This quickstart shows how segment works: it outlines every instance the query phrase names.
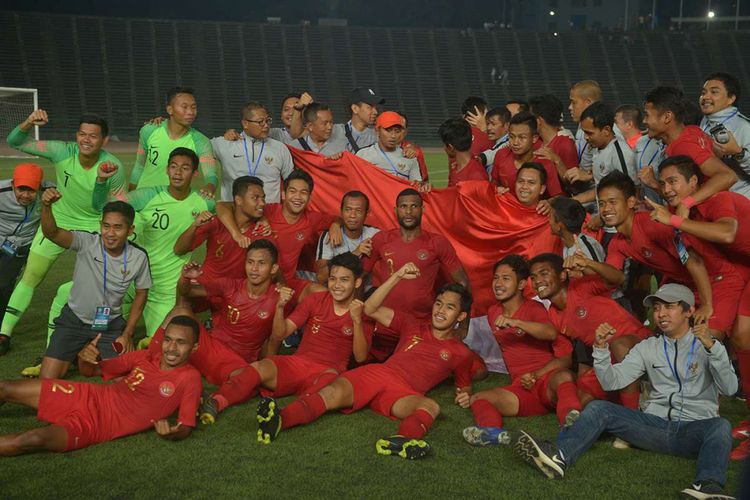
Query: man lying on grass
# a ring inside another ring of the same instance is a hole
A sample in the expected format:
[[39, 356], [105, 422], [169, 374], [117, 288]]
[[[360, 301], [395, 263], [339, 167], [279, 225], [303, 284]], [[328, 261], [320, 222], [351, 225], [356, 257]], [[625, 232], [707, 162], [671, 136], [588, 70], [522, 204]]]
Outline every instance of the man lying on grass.
[[593, 354], [596, 374], [604, 390], [616, 390], [647, 374], [653, 385], [651, 396], [644, 413], [599, 399], [588, 404], [573, 426], [559, 432], [555, 444], [538, 440], [522, 431], [513, 439], [514, 452], [550, 478], [562, 478], [568, 468], [606, 431], [639, 448], [686, 457], [698, 457], [696, 481], [681, 492], [691, 498], [728, 498], [723, 489], [732, 442], [730, 423], [718, 415], [718, 395], [734, 395], [739, 384], [723, 345], [710, 336], [705, 321], [691, 328], [690, 320], [695, 310], [694, 293], [683, 285], [671, 283], [662, 286], [656, 293], [645, 298], [644, 305], [653, 308], [655, 321], [662, 335], [646, 339], [634, 346], [620, 363], [612, 365], [607, 341], [617, 333], [605, 322], [597, 328]]
[[[79, 371], [86, 376], [100, 376], [105, 380], [120, 378], [114, 383], [106, 385], [51, 379], [0, 381], [0, 404], [8, 402], [29, 406], [38, 410], [37, 418], [53, 425], [20, 433], [0, 436], [0, 455], [9, 456], [40, 451], [62, 452], [74, 450], [140, 432], [152, 427], [161, 437], [171, 440], [187, 439], [195, 423], [201, 390], [200, 374], [188, 362], [189, 355], [198, 347], [199, 325], [193, 318], [186, 316], [174, 316], [166, 327], [161, 353], [157, 356], [146, 350], [131, 352], [111, 359], [101, 360], [97, 345], [101, 337], [101, 333], [79, 353]], [[167, 418], [179, 408], [177, 424], [171, 426]]]

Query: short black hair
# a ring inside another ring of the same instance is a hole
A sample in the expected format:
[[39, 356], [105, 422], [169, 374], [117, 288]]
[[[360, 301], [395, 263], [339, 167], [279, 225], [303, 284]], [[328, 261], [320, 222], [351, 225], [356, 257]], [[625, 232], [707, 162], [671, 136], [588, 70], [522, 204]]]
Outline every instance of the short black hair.
[[240, 116], [240, 120], [245, 120], [247, 115], [252, 112], [258, 109], [261, 109], [267, 112], [269, 112], [265, 105], [261, 104], [260, 102], [254, 101], [248, 101], [242, 106]]
[[728, 96], [735, 96], [734, 106], [737, 106], [741, 96], [741, 83], [735, 76], [725, 72], [715, 72], [708, 75], [704, 80], [704, 82], [711, 80], [717, 80], [722, 82], [726, 89]]
[[284, 181], [285, 189], [284, 187], [285, 192], [292, 180], [301, 180], [307, 183], [311, 195], [314, 188], [314, 182], [312, 176], [304, 170], [295, 168]]
[[193, 335], [194, 344], [199, 342], [200, 332], [200, 326], [198, 322], [193, 318], [189, 316], [185, 315], [177, 315], [172, 317], [167, 325], [167, 329], [171, 325], [180, 326], [190, 328]]
[[529, 260], [528, 265], [530, 270], [534, 265], [539, 264], [547, 263], [551, 265], [555, 271], [555, 272], [559, 274], [563, 271], [563, 265], [564, 261], [561, 255], [554, 253], [549, 252], [547, 253], [543, 253], [536, 256]]
[[562, 223], [569, 232], [576, 234], [580, 233], [586, 217], [586, 210], [580, 202], [574, 199], [562, 196], [558, 196], [550, 200], [550, 204], [558, 221]]
[[475, 114], [475, 107], [482, 111], [487, 109], [487, 103], [485, 99], [481, 97], [477, 96], [469, 96], [462, 102], [460, 110], [462, 115], [465, 115], [470, 112]]
[[509, 123], [511, 118], [511, 114], [509, 110], [504, 106], [496, 107], [491, 109], [487, 112], [486, 119], [488, 119], [494, 116], [498, 116], [503, 123]]
[[305, 123], [310, 123], [315, 121], [318, 117], [318, 112], [323, 111], [330, 111], [330, 107], [324, 104], [316, 102], [314, 102], [305, 107], [303, 114]]
[[108, 213], [119, 213], [126, 219], [128, 226], [132, 226], [135, 218], [135, 210], [131, 205], [123, 201], [117, 200], [108, 202], [104, 207], [102, 211], [102, 218]]
[[361, 277], [363, 273], [363, 264], [361, 259], [350, 252], [346, 252], [332, 257], [328, 262], [329, 274], [333, 267], [343, 267], [351, 271], [356, 279]]
[[107, 121], [102, 117], [96, 114], [92, 113], [85, 113], [80, 117], [79, 122], [79, 128], [81, 124], [90, 124], [99, 126], [103, 137], [107, 137], [109, 134], [109, 129]]
[[624, 121], [632, 123], [639, 129], [643, 121], [643, 114], [641, 108], [634, 105], [628, 104], [623, 104], [615, 109], [615, 114], [621, 114]]
[[519, 109], [519, 113], [521, 111], [529, 111], [529, 104], [527, 101], [523, 100], [510, 100], [506, 102], [505, 106], [512, 104], [518, 105]]
[[369, 211], [370, 204], [368, 196], [363, 192], [356, 190], [345, 193], [341, 200], [340, 208], [343, 209], [344, 203], [347, 198], [361, 198], [365, 200], [365, 207], [366, 211]]
[[582, 122], [586, 119], [592, 119], [594, 127], [601, 130], [608, 126], [613, 130], [614, 128], [614, 113], [611, 107], [603, 102], [599, 101], [591, 104], [582, 112], [579, 121]]
[[399, 193], [396, 198], [396, 202], [397, 206], [398, 204], [399, 199], [405, 196], [416, 196], [420, 198], [420, 204], [423, 201], [420, 193], [416, 190], [412, 188], [406, 188]]
[[246, 256], [250, 251], [257, 250], [267, 250], [271, 254], [272, 264], [278, 263], [278, 250], [274, 243], [267, 239], [257, 239], [252, 242], [248, 247], [246, 251]]
[[662, 113], [668, 111], [673, 113], [678, 122], [684, 123], [686, 115], [686, 103], [684, 95], [682, 91], [674, 87], [664, 86], [658, 86], [647, 93], [645, 97], [645, 103], [650, 104]]
[[176, 156], [183, 156], [188, 157], [191, 161], [192, 166], [194, 171], [198, 169], [200, 161], [198, 155], [192, 150], [188, 148], [184, 147], [178, 147], [171, 151], [168, 158], [168, 164]]
[[287, 93], [289, 94], [285, 95], [281, 101], [281, 108], [283, 108], [284, 104], [288, 99], [293, 98], [300, 99], [301, 97], [301, 93]]
[[560, 125], [562, 121], [562, 115], [564, 108], [562, 101], [552, 94], [545, 94], [532, 97], [529, 100], [530, 111], [536, 116], [542, 118], [545, 122], [551, 126], [556, 127]]
[[507, 265], [513, 270], [520, 282], [521, 281], [527, 279], [529, 276], [529, 266], [527, 261], [523, 256], [516, 254], [510, 254], [495, 262], [493, 269], [493, 273], [497, 271], [498, 267], [502, 265]]
[[260, 187], [262, 190], [264, 187], [264, 182], [260, 178], [253, 176], [245, 175], [237, 178], [233, 181], [232, 186], [232, 196], [244, 196], [250, 186], [253, 185]]
[[615, 188], [624, 194], [625, 199], [635, 196], [636, 192], [636, 188], [634, 182], [629, 176], [618, 170], [617, 170], [610, 173], [600, 180], [596, 188], [598, 195], [604, 188]]
[[438, 289], [435, 296], [436, 298], [446, 292], [452, 292], [458, 294], [460, 297], [460, 312], [470, 313], [473, 300], [472, 294], [466, 287], [461, 284], [453, 282], [445, 284]]
[[526, 124], [530, 129], [533, 134], [538, 134], [536, 117], [527, 111], [521, 111], [513, 116], [510, 121], [510, 125]]
[[540, 181], [542, 185], [547, 185], [547, 174], [546, 170], [543, 165], [537, 162], [533, 162], [529, 161], [522, 164], [518, 169], [516, 179], [522, 170], [527, 169], [534, 170], [538, 172], [540, 177]]
[[442, 123], [438, 130], [438, 134], [444, 144], [452, 146], [459, 152], [465, 152], [470, 150], [472, 142], [472, 134], [471, 127], [463, 118], [450, 118]]
[[174, 99], [177, 95], [182, 93], [189, 94], [193, 96], [195, 93], [193, 88], [186, 87], [180, 86], [176, 86], [169, 89], [166, 94], [166, 105], [170, 105]]
[[699, 182], [702, 180], [702, 174], [699, 167], [691, 157], [684, 155], [679, 155], [666, 158], [658, 165], [658, 172], [662, 173], [664, 169], [672, 166], [676, 167], [679, 173], [688, 181], [692, 176], [696, 176]]

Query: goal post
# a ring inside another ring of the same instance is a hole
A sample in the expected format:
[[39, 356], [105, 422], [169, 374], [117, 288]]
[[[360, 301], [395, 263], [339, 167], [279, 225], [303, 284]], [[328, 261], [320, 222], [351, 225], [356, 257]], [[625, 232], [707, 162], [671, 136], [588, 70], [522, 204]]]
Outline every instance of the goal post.
[[[34, 110], [38, 109], [38, 89], [30, 88], [0, 87], [0, 138], [6, 137], [10, 132], [14, 128], [28, 117]], [[39, 141], [39, 127], [34, 126], [34, 138]]]

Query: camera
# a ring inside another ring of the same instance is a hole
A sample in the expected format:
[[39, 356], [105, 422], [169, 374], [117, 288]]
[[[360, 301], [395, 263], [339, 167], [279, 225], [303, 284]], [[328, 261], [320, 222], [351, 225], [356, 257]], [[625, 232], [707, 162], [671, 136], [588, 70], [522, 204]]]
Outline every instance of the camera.
[[730, 139], [728, 130], [724, 126], [723, 124], [718, 124], [710, 129], [710, 133], [717, 143], [724, 144], [728, 143]]

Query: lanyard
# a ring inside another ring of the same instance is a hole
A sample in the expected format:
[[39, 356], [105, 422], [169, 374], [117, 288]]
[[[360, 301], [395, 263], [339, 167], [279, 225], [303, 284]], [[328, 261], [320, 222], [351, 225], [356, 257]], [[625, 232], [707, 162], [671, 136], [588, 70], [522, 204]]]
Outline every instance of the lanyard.
[[353, 250], [350, 246], [349, 243], [351, 240], [347, 237], [345, 232], [341, 232], [344, 240], [346, 244], [346, 246], [349, 251], [353, 251], [356, 250], [359, 245], [363, 242], [364, 238], [364, 227], [362, 233], [360, 237], [356, 242], [356, 244]]
[[397, 176], [402, 177], [407, 179], [409, 178], [408, 174], [404, 174], [398, 171], [393, 163], [386, 153], [383, 151], [379, 144], [377, 146], [378, 149], [381, 153], [383, 157], [387, 160], [391, 167], [393, 173]]
[[[265, 141], [263, 141], [260, 152], [255, 162], [255, 166], [251, 168], [251, 162], [249, 157], [248, 150], [246, 142], [246, 137], [243, 133], [243, 143], [245, 152], [245, 156], [248, 169], [251, 176], [255, 176], [258, 168], [259, 167], [259, 163], [262, 157], [265, 145]], [[253, 153], [254, 155], [254, 142], [252, 145]]]
[[26, 208], [25, 214], [23, 219], [16, 227], [11, 235], [11, 236], [15, 235], [20, 231], [22, 230], [30, 215], [34, 211], [36, 204], [36, 200], [35, 200], [32, 205]]
[[[643, 168], [644, 166], [642, 159], [648, 146], [651, 142], [653, 138], [649, 138], [640, 155], [638, 162], [639, 168]], [[663, 151], [664, 145], [663, 147], [663, 143], [652, 156], [646, 165], [646, 166], [651, 165], [655, 157]]]
[[[738, 114], [739, 110], [735, 110], [732, 114], [723, 119], [718, 125], [722, 125], [729, 120]], [[705, 128], [704, 127], [704, 132], [708, 131], [709, 129], [713, 127], [712, 122], [707, 117], [707, 124]]]
[[[663, 337], [663, 342], [664, 354], [668, 365], [676, 381], [680, 387], [680, 392], [685, 388], [681, 383], [673, 365], [670, 361], [667, 351], [667, 344], [665, 339]], [[685, 375], [685, 380], [687, 378], [692, 360], [697, 339], [698, 338], [694, 337], [691, 346], [686, 366]], [[676, 357], [675, 360], [676, 363]]]
[[584, 139], [582, 142], [581, 140], [582, 147], [578, 147], [578, 141], [576, 145], [577, 149], [577, 154], [579, 166], [584, 152], [585, 152], [586, 148], [588, 144]]
[[[106, 302], [107, 288], [107, 253], [102, 242], [103, 266], [104, 270], [103, 285], [104, 299]], [[124, 261], [123, 266], [123, 275], [127, 274], [127, 262], [128, 246], [127, 241], [125, 244], [123, 258]]]

